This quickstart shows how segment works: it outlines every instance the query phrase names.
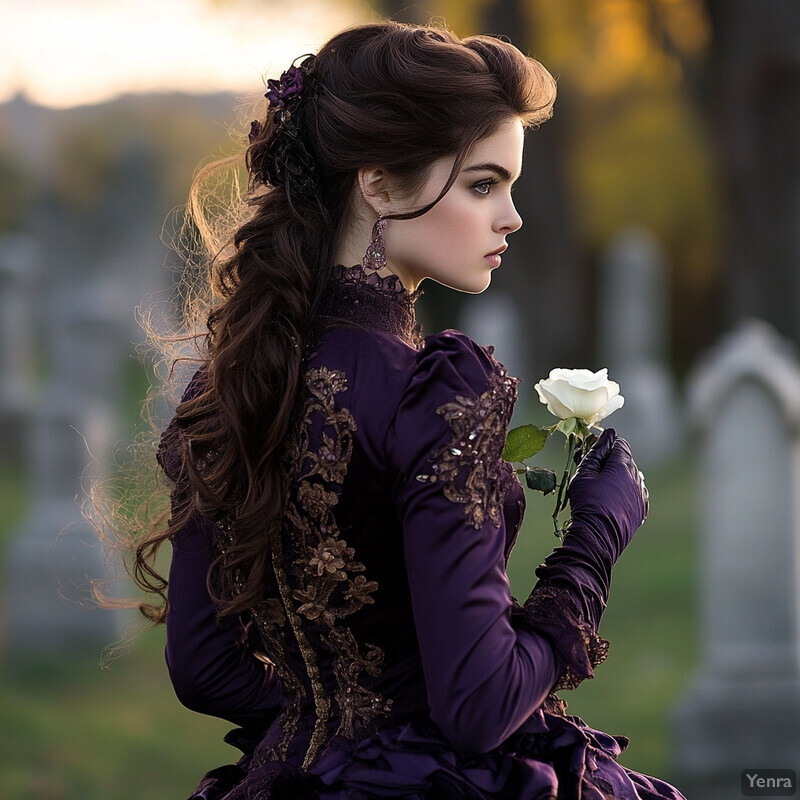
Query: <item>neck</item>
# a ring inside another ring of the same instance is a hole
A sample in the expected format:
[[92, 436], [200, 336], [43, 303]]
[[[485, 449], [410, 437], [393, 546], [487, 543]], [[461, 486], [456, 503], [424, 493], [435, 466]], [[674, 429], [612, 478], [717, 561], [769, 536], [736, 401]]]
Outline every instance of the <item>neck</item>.
[[[374, 221], [371, 223], [360, 217], [356, 224], [348, 226], [335, 250], [335, 263], [343, 265], [362, 264], [366, 252], [371, 242]], [[390, 256], [387, 259], [387, 267], [380, 270], [376, 273], [379, 277], [387, 277], [393, 274], [399, 278], [404, 288], [410, 293], [414, 293], [418, 288], [421, 281], [414, 279], [393, 265]]]

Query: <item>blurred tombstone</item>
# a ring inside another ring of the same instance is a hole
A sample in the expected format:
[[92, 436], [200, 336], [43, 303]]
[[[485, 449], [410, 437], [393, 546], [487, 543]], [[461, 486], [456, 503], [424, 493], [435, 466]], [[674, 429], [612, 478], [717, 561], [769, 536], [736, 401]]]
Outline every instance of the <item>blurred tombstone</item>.
[[[95, 284], [91, 290], [58, 295], [58, 306], [53, 308], [52, 383], [41, 404], [32, 411], [29, 460], [31, 482], [30, 513], [13, 536], [7, 568], [5, 611], [8, 655], [15, 661], [36, 657], [57, 657], [65, 651], [92, 648], [99, 649], [118, 638], [123, 620], [119, 613], [94, 608], [90, 596], [91, 581], [107, 579], [105, 553], [93, 528], [82, 518], [78, 503], [83, 497], [83, 481], [102, 476], [105, 465], [98, 455], [108, 452], [115, 437], [113, 390], [119, 383], [118, 372], [123, 361], [126, 326], [122, 325], [116, 300], [126, 297], [111, 284]], [[85, 467], [90, 454], [99, 460], [93, 474], [87, 474]], [[114, 595], [113, 581], [107, 589]]]
[[[130, 309], [141, 301], [143, 296], [162, 287], [170, 275], [163, 269], [164, 253], [161, 241], [152, 233], [161, 229], [164, 219], [161, 183], [163, 179], [162, 166], [151, 144], [133, 139], [124, 147], [106, 188], [103, 210], [98, 215], [92, 235], [104, 244], [103, 255], [95, 260], [93, 273], [99, 276], [115, 276], [117, 290], [123, 289], [128, 292], [129, 305], [121, 307]], [[136, 328], [132, 335], [138, 338], [141, 332]], [[133, 316], [128, 313], [128, 319], [133, 323]]]
[[690, 415], [697, 447], [702, 534], [699, 570], [702, 656], [700, 672], [675, 714], [678, 767], [684, 777], [679, 786], [695, 800], [728, 800], [739, 795], [741, 770], [795, 768], [800, 747], [800, 510], [800, 365], [792, 348], [763, 322], [749, 321], [721, 341], [693, 376], [689, 386]]
[[675, 453], [682, 441], [674, 384], [668, 364], [668, 292], [665, 259], [656, 239], [645, 229], [630, 227], [617, 236], [603, 258], [599, 316], [600, 322], [600, 350], [603, 366], [608, 366], [610, 378], [619, 383], [625, 406], [614, 415], [614, 427], [631, 442], [637, 459], [643, 466], [655, 465]]
[[522, 344], [522, 324], [517, 307], [509, 295], [499, 290], [464, 299], [459, 327], [479, 344], [495, 346], [495, 356], [507, 367], [511, 375], [521, 375], [526, 362]]
[[36, 280], [41, 269], [42, 255], [41, 248], [35, 240], [21, 234], [0, 236], [0, 360], [0, 440], [3, 444], [3, 457], [15, 462], [21, 460], [24, 436], [33, 394], [33, 379], [36, 343], [35, 336], [38, 307], [35, 296]]

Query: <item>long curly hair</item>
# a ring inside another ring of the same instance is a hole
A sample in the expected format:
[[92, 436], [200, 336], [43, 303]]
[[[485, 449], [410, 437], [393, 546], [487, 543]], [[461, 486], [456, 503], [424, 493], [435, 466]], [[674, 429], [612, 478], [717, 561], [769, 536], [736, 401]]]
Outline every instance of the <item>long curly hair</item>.
[[[157, 602], [140, 603], [141, 612], [156, 623], [165, 620], [167, 583], [155, 564], [158, 547], [177, 534], [193, 514], [232, 522], [232, 540], [208, 574], [223, 615], [243, 612], [261, 600], [270, 556], [266, 532], [282, 520], [287, 475], [282, 460], [302, 378], [304, 346], [332, 273], [336, 244], [351, 221], [351, 201], [360, 167], [381, 165], [410, 193], [423, 184], [435, 160], [456, 155], [452, 173], [439, 198], [451, 187], [471, 147], [512, 116], [529, 128], [551, 117], [556, 83], [543, 66], [507, 42], [482, 35], [462, 39], [441, 27], [408, 25], [388, 21], [351, 27], [331, 38], [313, 58], [303, 62], [301, 78], [309, 84], [287, 105], [271, 101], [263, 118], [253, 123], [245, 158], [247, 186], [233, 213], [214, 217], [208, 199], [220, 187], [220, 175], [233, 166], [230, 158], [206, 167], [196, 175], [187, 206], [187, 224], [200, 235], [208, 256], [200, 278], [189, 279], [194, 312], [204, 316], [197, 376], [181, 403], [162, 443], [161, 462], [172, 485], [173, 509], [136, 531], [130, 572], [141, 589], [158, 594]], [[403, 217], [426, 213], [430, 205]]]

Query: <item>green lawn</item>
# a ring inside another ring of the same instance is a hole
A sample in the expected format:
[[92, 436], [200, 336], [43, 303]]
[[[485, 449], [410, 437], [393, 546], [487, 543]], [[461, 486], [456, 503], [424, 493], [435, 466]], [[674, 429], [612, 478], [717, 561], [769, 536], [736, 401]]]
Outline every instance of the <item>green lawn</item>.
[[[4, 800], [117, 800], [185, 797], [205, 770], [233, 759], [238, 752], [220, 742], [230, 725], [184, 711], [173, 696], [162, 660], [163, 628], [140, 633], [129, 653], [118, 658], [108, 670], [99, 668], [99, 653], [13, 671], [7, 666], [0, 667], [0, 722], [3, 732], [3, 756], [0, 762], [0, 784]], [[668, 714], [680, 691], [686, 686], [694, 662], [693, 523], [690, 504], [691, 484], [684, 465], [678, 464], [647, 477], [651, 492], [651, 517], [616, 568], [612, 596], [600, 632], [611, 641], [611, 654], [594, 679], [567, 696], [570, 712], [580, 714], [593, 727], [630, 736], [633, 742], [621, 760], [629, 767], [670, 778]], [[550, 500], [529, 494], [529, 513], [509, 570], [517, 598], [525, 598], [533, 580], [533, 569], [555, 543], [549, 522]], [[0, 470], [0, 505], [6, 512], [0, 526], [0, 542], [21, 512], [21, 484], [13, 472]]]
[[179, 706], [168, 683], [160, 651], [163, 633], [154, 631], [140, 637], [131, 653], [117, 660], [109, 670], [98, 667], [99, 658], [87, 656], [22, 673], [4, 670], [0, 695], [0, 715], [6, 739], [0, 773], [3, 796], [9, 800], [128, 800], [147, 798], [186, 798], [204, 770], [228, 761], [238, 752], [220, 742], [230, 725], [195, 715]]

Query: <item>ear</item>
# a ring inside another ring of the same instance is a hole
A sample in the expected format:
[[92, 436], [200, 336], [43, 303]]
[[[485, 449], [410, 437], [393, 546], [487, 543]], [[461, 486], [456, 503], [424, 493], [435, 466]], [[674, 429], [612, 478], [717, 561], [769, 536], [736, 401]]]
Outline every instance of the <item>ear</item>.
[[381, 216], [391, 203], [391, 196], [389, 190], [389, 182], [387, 172], [381, 167], [362, 167], [358, 172], [358, 186], [363, 200], [373, 211], [377, 216]]

